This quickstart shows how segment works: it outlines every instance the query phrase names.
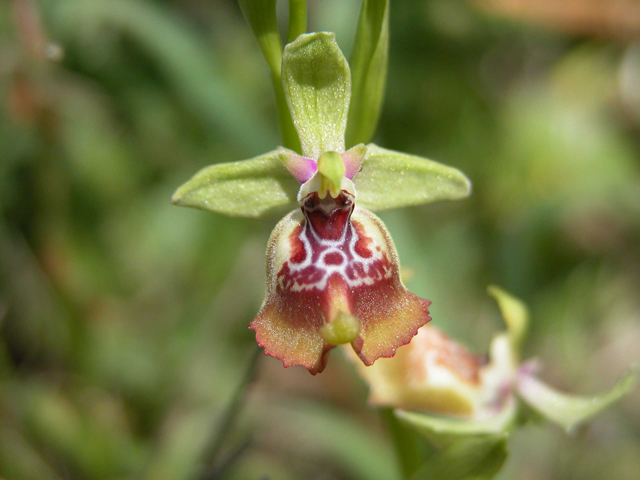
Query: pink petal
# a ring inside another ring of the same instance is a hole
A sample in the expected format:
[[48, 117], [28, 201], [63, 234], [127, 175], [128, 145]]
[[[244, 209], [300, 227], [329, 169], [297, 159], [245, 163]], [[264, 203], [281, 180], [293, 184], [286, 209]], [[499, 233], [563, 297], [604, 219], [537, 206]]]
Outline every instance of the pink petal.
[[311, 159], [299, 156], [293, 152], [284, 149], [281, 158], [284, 165], [289, 171], [299, 182], [303, 183], [309, 180], [315, 173], [317, 169], [317, 165], [315, 161]]
[[359, 170], [367, 150], [365, 144], [360, 144], [353, 147], [347, 151], [341, 154], [343, 160], [345, 165], [346, 170], [345, 175], [347, 178], [352, 179]]

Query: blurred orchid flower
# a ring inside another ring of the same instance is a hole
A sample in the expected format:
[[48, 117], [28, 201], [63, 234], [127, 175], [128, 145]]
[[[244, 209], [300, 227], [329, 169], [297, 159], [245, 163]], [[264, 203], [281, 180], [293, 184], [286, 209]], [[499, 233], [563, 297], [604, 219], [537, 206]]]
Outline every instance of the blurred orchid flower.
[[283, 361], [285, 366], [304, 365], [313, 375], [325, 369], [328, 351], [340, 344], [350, 343], [363, 363], [369, 366], [380, 357], [392, 357], [399, 346], [409, 343], [420, 327], [430, 320], [428, 309], [430, 302], [407, 292], [400, 278], [398, 258], [393, 242], [383, 223], [372, 211], [463, 198], [471, 190], [468, 179], [458, 170], [425, 159], [384, 149], [372, 144], [359, 144], [346, 149], [345, 137], [351, 92], [351, 71], [332, 33], [302, 34], [285, 48], [282, 63], [283, 90], [301, 146], [301, 154], [282, 147], [250, 160], [207, 167], [178, 189], [173, 198], [175, 204], [208, 210], [229, 215], [262, 218], [294, 209], [279, 222], [272, 233], [267, 250], [267, 291], [262, 307], [250, 326], [266, 353]]
[[421, 328], [409, 345], [399, 349], [394, 358], [381, 360], [371, 367], [359, 367], [359, 371], [370, 386], [370, 404], [394, 408], [396, 417], [419, 431], [438, 448], [446, 450], [450, 453], [438, 459], [467, 459], [471, 447], [475, 452], [473, 460], [480, 463], [478, 448], [482, 447], [495, 461], [487, 461], [490, 468], [499, 468], [506, 455], [506, 438], [516, 423], [520, 401], [545, 418], [560, 425], [568, 431], [600, 412], [625, 395], [637, 381], [637, 369], [631, 369], [606, 393], [593, 397], [568, 395], [555, 390], [536, 377], [537, 363], [533, 361], [519, 362], [519, 348], [527, 329], [529, 314], [524, 303], [497, 287], [491, 286], [488, 291], [496, 300], [508, 330], [496, 335], [491, 343], [488, 357], [474, 354], [430, 325]]
[[506, 391], [517, 368], [511, 351], [504, 336], [496, 337], [492, 343], [488, 363], [485, 356], [472, 353], [463, 345], [451, 339], [435, 327], [428, 325], [420, 329], [409, 345], [398, 350], [393, 360], [384, 360], [369, 368], [361, 368], [360, 372], [370, 386], [369, 402], [373, 405], [411, 410], [420, 410], [463, 418], [478, 419], [489, 418], [501, 409], [507, 399]]

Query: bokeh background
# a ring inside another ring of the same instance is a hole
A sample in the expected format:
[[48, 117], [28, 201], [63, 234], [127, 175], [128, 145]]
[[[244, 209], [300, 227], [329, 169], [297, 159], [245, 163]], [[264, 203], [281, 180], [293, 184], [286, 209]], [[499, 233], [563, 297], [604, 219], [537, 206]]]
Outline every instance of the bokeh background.
[[[208, 464], [216, 429], [252, 354], [255, 336], [247, 327], [263, 298], [265, 245], [273, 223], [230, 218], [171, 206], [169, 199], [175, 188], [207, 164], [250, 158], [276, 146], [278, 130], [267, 68], [234, 0], [14, 0], [0, 3], [0, 479], [200, 479]], [[543, 379], [573, 393], [593, 394], [610, 386], [630, 363], [640, 361], [640, 7], [638, 1], [584, 0], [398, 1], [392, 1], [390, 63], [387, 94], [376, 143], [457, 166], [470, 177], [475, 187], [470, 199], [381, 214], [395, 239], [411, 291], [432, 300], [433, 323], [482, 353], [502, 323], [485, 287], [494, 282], [527, 301], [534, 316], [525, 352], [544, 361]], [[333, 351], [327, 370], [314, 378], [301, 368], [282, 369], [280, 361], [260, 355], [257, 375], [222, 452], [229, 461], [217, 479], [395, 479], [394, 453], [375, 411], [366, 406], [366, 388], [340, 352]], [[549, 424], [529, 424], [512, 435], [511, 455], [499, 479], [638, 479], [640, 474], [640, 394], [636, 391], [572, 436]], [[359, 7], [358, 0], [310, 0], [310, 30], [333, 30], [348, 57]], [[283, 21], [288, 7], [280, 1]]]

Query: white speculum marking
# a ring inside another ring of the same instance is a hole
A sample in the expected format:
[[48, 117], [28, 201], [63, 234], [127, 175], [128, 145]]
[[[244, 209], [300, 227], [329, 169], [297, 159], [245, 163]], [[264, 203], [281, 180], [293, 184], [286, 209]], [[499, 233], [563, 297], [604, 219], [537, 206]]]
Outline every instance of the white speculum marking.
[[[380, 280], [390, 278], [392, 274], [392, 268], [385, 259], [384, 254], [371, 244], [369, 250], [371, 254], [367, 259], [358, 254], [355, 247], [359, 239], [358, 232], [349, 219], [341, 237], [336, 240], [332, 240], [321, 238], [314, 229], [310, 221], [305, 218], [303, 227], [298, 236], [304, 247], [305, 257], [301, 263], [295, 263], [288, 260], [282, 265], [288, 265], [288, 273], [278, 275], [278, 284], [282, 289], [296, 292], [315, 289], [324, 290], [330, 277], [334, 274], [339, 274], [350, 288], [366, 285], [371, 285]], [[339, 255], [341, 259], [339, 265], [335, 260], [328, 263], [326, 258], [331, 255]], [[380, 268], [373, 268], [377, 261]], [[314, 252], [313, 242], [318, 251]], [[303, 278], [302, 273], [306, 277], [312, 278]]]

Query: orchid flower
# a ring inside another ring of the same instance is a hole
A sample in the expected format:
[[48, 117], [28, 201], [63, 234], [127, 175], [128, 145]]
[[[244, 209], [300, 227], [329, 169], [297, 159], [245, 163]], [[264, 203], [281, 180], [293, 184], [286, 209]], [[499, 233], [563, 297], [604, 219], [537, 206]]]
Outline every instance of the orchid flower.
[[406, 344], [429, 319], [428, 302], [407, 291], [400, 278], [398, 257], [392, 240], [383, 223], [372, 211], [462, 198], [468, 195], [470, 188], [468, 179], [457, 170], [426, 159], [380, 148], [374, 144], [349, 146], [345, 142], [351, 92], [351, 75], [349, 65], [336, 43], [334, 33], [302, 34], [285, 48], [282, 60], [282, 85], [291, 117], [300, 141], [301, 153], [281, 147], [250, 160], [208, 166], [177, 190], [173, 198], [175, 204], [236, 216], [263, 218], [285, 211], [291, 211], [276, 226], [268, 243], [266, 296], [262, 307], [250, 325], [265, 353], [282, 360], [284, 366], [303, 365], [314, 375], [324, 369], [329, 351], [337, 345], [349, 343], [365, 365], [372, 365], [379, 357], [392, 357], [399, 346]]
[[[519, 359], [520, 345], [527, 329], [529, 313], [524, 303], [497, 287], [491, 286], [488, 291], [496, 300], [507, 326], [507, 331], [497, 334], [491, 342], [488, 357], [472, 353], [463, 345], [451, 339], [431, 325], [423, 326], [410, 344], [399, 349], [394, 358], [382, 360], [368, 368], [357, 368], [370, 387], [369, 402], [374, 405], [393, 408], [396, 417], [421, 433], [438, 449], [447, 453], [438, 457], [437, 462], [448, 461], [476, 462], [467, 466], [460, 464], [460, 469], [469, 468], [465, 475], [488, 473], [478, 470], [478, 465], [486, 465], [489, 470], [499, 469], [506, 456], [506, 439], [517, 422], [521, 405], [526, 404], [532, 411], [570, 431], [621, 398], [636, 384], [638, 371], [633, 367], [607, 392], [597, 396], [578, 396], [562, 393], [547, 385], [537, 377], [538, 361], [532, 360], [521, 363]], [[433, 474], [427, 478], [438, 478], [438, 465], [429, 464], [424, 466]]]

